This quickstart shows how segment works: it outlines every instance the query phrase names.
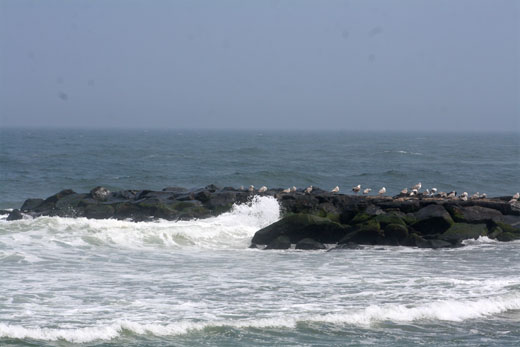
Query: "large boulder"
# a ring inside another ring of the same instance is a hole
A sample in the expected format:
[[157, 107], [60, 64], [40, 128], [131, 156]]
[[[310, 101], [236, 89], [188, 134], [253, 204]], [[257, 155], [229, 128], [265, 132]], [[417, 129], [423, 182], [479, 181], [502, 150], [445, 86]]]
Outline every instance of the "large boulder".
[[25, 201], [21, 207], [20, 210], [26, 212], [33, 211], [45, 201], [42, 199], [36, 198], [38, 199], [29, 199], [25, 200]]
[[284, 235], [281, 235], [276, 238], [270, 242], [269, 243], [265, 249], [267, 250], [272, 249], [277, 250], [288, 249], [291, 247], [291, 243], [288, 237]]
[[13, 209], [9, 214], [6, 220], [8, 221], [12, 221], [19, 220], [23, 219], [23, 217], [19, 209]]
[[485, 223], [491, 221], [502, 221], [504, 216], [500, 211], [493, 209], [485, 207], [479, 206], [469, 206], [465, 207], [459, 206], [454, 206], [449, 208], [454, 220], [458, 222], [472, 223], [476, 224], [481, 223]]
[[409, 234], [407, 226], [400, 223], [398, 224], [389, 224], [384, 227], [384, 234], [386, 243], [390, 245], [399, 245], [407, 238]]
[[311, 238], [322, 243], [335, 243], [345, 236], [348, 230], [348, 227], [335, 223], [328, 219], [308, 214], [291, 214], [272, 224], [256, 232], [251, 243], [260, 244], [268, 244], [277, 237], [283, 235], [288, 237], [292, 243], [296, 243], [305, 238]]
[[459, 223], [455, 223], [445, 232], [439, 237], [439, 239], [455, 244], [463, 240], [470, 239], [476, 239], [480, 236], [485, 236], [488, 234], [488, 230], [485, 224], [477, 224]]
[[442, 206], [437, 204], [433, 204], [425, 207], [416, 212], [415, 216], [417, 220], [413, 225], [414, 229], [424, 235], [435, 234], [442, 233], [449, 229], [454, 222], [447, 210]]
[[384, 244], [384, 233], [381, 229], [379, 223], [373, 219], [371, 219], [363, 223], [356, 225], [351, 233], [348, 234], [338, 242], [341, 244], [348, 243], [350, 242], [360, 244], [369, 245]]
[[114, 207], [110, 205], [104, 204], [88, 204], [84, 209], [84, 216], [88, 218], [97, 219], [107, 219], [113, 217], [114, 213]]
[[321, 243], [310, 238], [306, 238], [301, 240], [297, 243], [296, 244], [295, 248], [297, 249], [306, 250], [313, 250], [326, 249], [326, 246]]

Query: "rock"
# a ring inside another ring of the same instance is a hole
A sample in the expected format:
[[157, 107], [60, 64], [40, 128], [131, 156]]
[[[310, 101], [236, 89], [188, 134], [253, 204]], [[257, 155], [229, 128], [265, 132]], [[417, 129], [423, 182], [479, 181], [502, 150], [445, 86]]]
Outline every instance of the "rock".
[[407, 225], [399, 224], [389, 224], [384, 227], [384, 233], [385, 239], [387, 244], [395, 245], [399, 245], [405, 239], [409, 236], [408, 230], [406, 226]]
[[194, 195], [194, 199], [202, 202], [203, 203], [204, 203], [210, 200], [211, 196], [211, 194], [210, 192], [206, 190], [203, 190], [198, 192]]
[[469, 206], [465, 207], [456, 206], [449, 208], [454, 220], [458, 222], [473, 223], [484, 223], [488, 221], [503, 221], [503, 215], [500, 211], [493, 209], [485, 207], [477, 206]]
[[96, 187], [90, 191], [90, 196], [94, 199], [100, 201], [106, 201], [111, 192], [106, 188], [101, 186], [97, 186], [99, 187]]
[[425, 207], [416, 212], [415, 216], [417, 220], [413, 225], [414, 229], [425, 235], [432, 234], [442, 233], [446, 231], [454, 222], [450, 215], [442, 205], [433, 204]]
[[97, 219], [104, 219], [111, 218], [114, 214], [114, 209], [111, 205], [101, 204], [88, 204], [84, 209], [84, 216], [88, 218]]
[[35, 212], [42, 212], [43, 214], [50, 215], [55, 215], [55, 211], [54, 210], [58, 201], [69, 195], [77, 194], [72, 190], [70, 189], [65, 189], [56, 194], [53, 195], [44, 200], [42, 203], [35, 208], [34, 209]]
[[21, 214], [20, 210], [16, 209], [13, 209], [9, 214], [6, 220], [8, 221], [12, 221], [19, 220], [23, 219], [23, 215]]
[[268, 250], [272, 249], [279, 250], [288, 249], [291, 247], [291, 243], [288, 237], [284, 235], [279, 236], [270, 242], [265, 249]]
[[335, 243], [345, 236], [349, 228], [333, 222], [328, 219], [308, 214], [291, 214], [272, 224], [256, 232], [252, 240], [253, 243], [260, 244], [267, 244], [279, 236], [283, 235], [289, 237], [291, 243], [296, 243], [305, 238], [311, 238], [319, 242], [326, 243]]
[[313, 250], [326, 249], [326, 246], [321, 243], [314, 240], [310, 238], [306, 238], [301, 240], [297, 243], [296, 244], [295, 248], [297, 249], [308, 250]]
[[454, 244], [467, 239], [476, 239], [480, 236], [487, 236], [488, 230], [485, 224], [477, 224], [459, 223], [455, 223], [445, 232], [440, 236], [440, 239]]
[[375, 220], [380, 223], [380, 224], [383, 228], [387, 225], [392, 224], [399, 224], [405, 226], [406, 226], [406, 224], [404, 220], [398, 215], [394, 213], [385, 213], [387, 214], [382, 214], [375, 217]]
[[164, 192], [168, 192], [176, 194], [185, 194], [189, 191], [186, 188], [173, 186], [174, 187], [167, 187], [161, 190]]
[[502, 232], [495, 238], [498, 240], [503, 242], [507, 242], [511, 241], [518, 240], [520, 239], [520, 234], [513, 233], [509, 232]]
[[488, 237], [492, 239], [497, 239], [497, 237], [504, 231], [498, 226], [494, 226], [490, 231], [488, 234]]
[[27, 199], [23, 204], [20, 210], [25, 212], [32, 211], [33, 211], [45, 201], [42, 199]]
[[404, 246], [414, 247], [423, 248], [430, 248], [431, 246], [430, 242], [414, 232], [407, 237], [400, 243]]
[[445, 241], [437, 239], [431, 239], [433, 240], [428, 240], [430, 247], [434, 249], [445, 248], [453, 248], [454, 246], [452, 243]]
[[353, 231], [340, 240], [338, 243], [342, 244], [344, 243], [353, 242], [359, 244], [371, 245], [382, 244], [384, 243], [384, 234], [380, 227], [379, 223], [373, 219], [363, 223], [355, 226]]

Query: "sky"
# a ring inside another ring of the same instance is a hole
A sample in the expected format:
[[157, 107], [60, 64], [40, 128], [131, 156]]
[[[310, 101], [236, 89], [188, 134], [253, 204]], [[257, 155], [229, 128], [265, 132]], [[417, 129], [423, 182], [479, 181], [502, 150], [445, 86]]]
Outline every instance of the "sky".
[[0, 127], [148, 128], [357, 130], [378, 131], [520, 131], [520, 0], [483, 0], [303, 1], [195, 1], [135, 1], [129, 0], [53, 1], [0, 0]]

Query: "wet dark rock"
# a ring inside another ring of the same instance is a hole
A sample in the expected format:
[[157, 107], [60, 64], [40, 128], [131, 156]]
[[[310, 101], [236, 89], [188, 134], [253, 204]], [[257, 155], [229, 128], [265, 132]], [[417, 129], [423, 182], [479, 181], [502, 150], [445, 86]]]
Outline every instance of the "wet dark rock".
[[270, 242], [269, 243], [265, 249], [268, 250], [281, 250], [288, 249], [291, 247], [291, 243], [288, 236], [282, 235], [276, 238]]
[[490, 221], [503, 221], [503, 215], [500, 211], [493, 209], [485, 207], [479, 206], [469, 206], [465, 207], [461, 206], [454, 206], [448, 208], [454, 220], [458, 222], [475, 223], [484, 223]]
[[23, 219], [23, 216], [19, 209], [13, 209], [9, 214], [7, 218], [5, 219], [8, 221], [12, 221], [19, 220]]
[[32, 211], [39, 207], [44, 201], [43, 199], [27, 199], [23, 204], [21, 208], [19, 209], [22, 211]]
[[477, 224], [459, 223], [455, 223], [445, 232], [440, 236], [440, 239], [447, 241], [453, 244], [468, 239], [476, 239], [480, 236], [485, 236], [488, 234], [488, 230], [485, 224]]
[[359, 244], [369, 245], [384, 244], [384, 233], [382, 229], [381, 231], [380, 224], [374, 219], [372, 219], [357, 225], [353, 227], [353, 231], [349, 233], [337, 243], [341, 244], [351, 242]]
[[336, 243], [347, 233], [348, 227], [333, 222], [329, 219], [307, 214], [293, 214], [287, 216], [276, 222], [256, 232], [252, 240], [253, 243], [260, 244], [269, 244], [271, 241], [280, 236], [287, 236], [292, 243], [296, 243], [305, 238], [311, 238], [319, 242], [326, 243]]
[[415, 216], [418, 221], [413, 224], [413, 228], [423, 234], [429, 234], [442, 233], [448, 229], [454, 222], [447, 210], [442, 206], [437, 204], [433, 204], [425, 207], [416, 212]]
[[295, 246], [296, 249], [307, 250], [313, 250], [326, 249], [326, 246], [323, 244], [310, 238], [307, 238], [300, 240]]
[[88, 204], [84, 209], [84, 216], [88, 218], [101, 219], [106, 219], [111, 218], [114, 214], [114, 207], [110, 205], [100, 204]]

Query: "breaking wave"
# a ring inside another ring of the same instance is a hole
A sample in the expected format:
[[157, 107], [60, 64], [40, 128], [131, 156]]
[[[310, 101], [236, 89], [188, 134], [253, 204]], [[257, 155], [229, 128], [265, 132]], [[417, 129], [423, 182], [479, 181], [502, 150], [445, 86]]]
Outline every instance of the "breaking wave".
[[111, 340], [126, 334], [165, 336], [183, 335], [191, 332], [214, 328], [228, 328], [243, 329], [254, 328], [258, 329], [267, 328], [296, 328], [298, 324], [315, 323], [321, 323], [337, 325], [345, 325], [368, 326], [386, 321], [405, 323], [421, 321], [443, 321], [460, 322], [466, 320], [479, 318], [514, 310], [520, 310], [520, 295], [510, 295], [508, 296], [470, 301], [448, 301], [434, 302], [416, 306], [395, 305], [371, 306], [361, 310], [355, 310], [351, 312], [317, 315], [282, 316], [249, 320], [223, 320], [206, 322], [202, 321], [198, 322], [182, 321], [165, 324], [158, 324], [154, 323], [146, 324], [125, 320], [118, 321], [107, 325], [78, 328], [28, 328], [18, 325], [11, 325], [0, 323], [0, 338], [30, 339], [51, 341], [64, 340], [75, 343], [86, 343], [98, 340]]

